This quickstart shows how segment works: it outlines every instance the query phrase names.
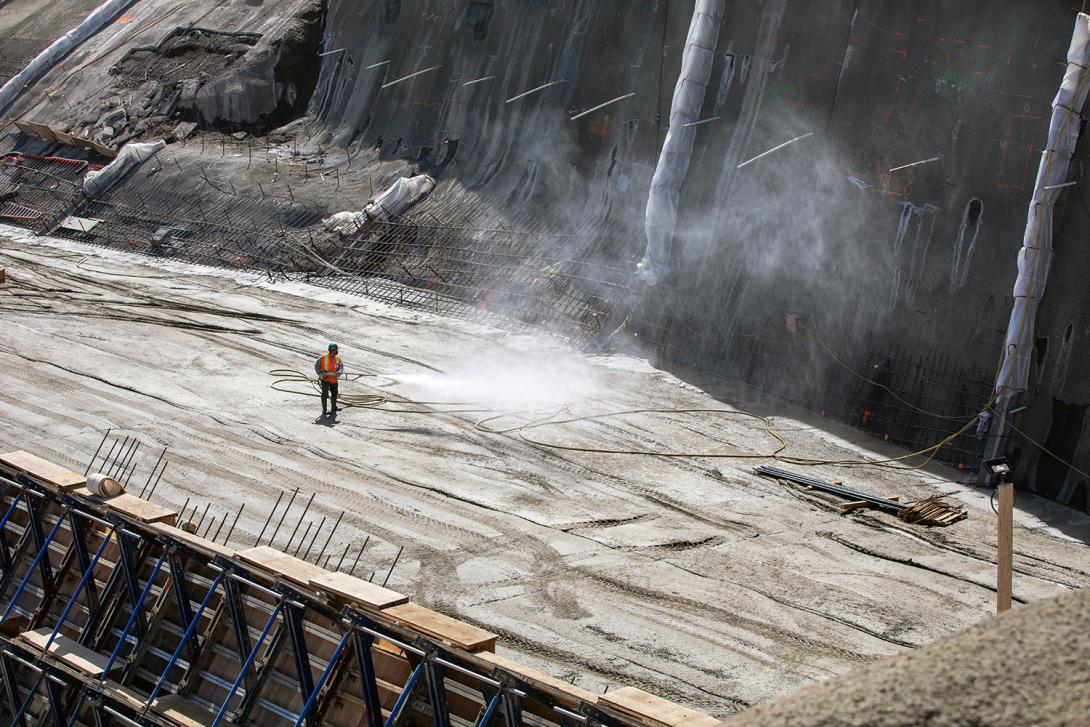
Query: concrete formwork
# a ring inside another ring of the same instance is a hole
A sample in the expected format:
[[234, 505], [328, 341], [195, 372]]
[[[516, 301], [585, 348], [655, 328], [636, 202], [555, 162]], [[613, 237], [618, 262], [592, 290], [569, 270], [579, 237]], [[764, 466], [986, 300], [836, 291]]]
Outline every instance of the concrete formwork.
[[598, 696], [495, 655], [496, 635], [413, 603], [401, 594], [342, 573], [332, 573], [267, 546], [237, 549], [189, 533], [175, 510], [126, 494], [101, 499], [85, 489], [86, 478], [22, 451], [0, 455], [3, 516], [0, 533], [3, 646], [0, 652], [5, 717], [20, 726], [50, 718], [65, 724], [103, 724], [114, 718], [125, 724], [194, 726], [222, 723], [273, 725], [596, 725], [615, 727], [714, 724], [716, 720], [628, 687]]

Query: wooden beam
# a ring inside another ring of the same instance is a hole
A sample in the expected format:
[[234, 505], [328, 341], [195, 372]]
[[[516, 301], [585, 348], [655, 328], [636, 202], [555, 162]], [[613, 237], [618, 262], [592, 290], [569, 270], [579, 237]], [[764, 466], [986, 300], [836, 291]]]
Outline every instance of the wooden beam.
[[998, 521], [997, 544], [998, 549], [997, 568], [997, 594], [996, 607], [997, 613], [1003, 613], [1011, 608], [1012, 600], [1013, 540], [1013, 517], [1014, 487], [1012, 483], [999, 483], [998, 488]]
[[720, 723], [713, 718], [643, 691], [633, 687], [625, 687], [599, 696], [598, 704], [611, 708], [655, 727], [711, 727]]
[[411, 602], [382, 610], [382, 614], [391, 618], [402, 625], [470, 652], [494, 651], [497, 635]]
[[25, 474], [45, 484], [50, 485], [64, 491], [71, 490], [85, 484], [87, 480], [84, 476], [61, 467], [29, 453], [20, 450], [0, 455], [0, 463], [12, 471]]

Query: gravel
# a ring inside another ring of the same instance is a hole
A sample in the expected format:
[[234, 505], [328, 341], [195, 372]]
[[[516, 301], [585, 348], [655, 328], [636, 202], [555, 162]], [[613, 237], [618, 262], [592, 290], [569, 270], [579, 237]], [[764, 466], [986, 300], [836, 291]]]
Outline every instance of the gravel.
[[834, 726], [950, 725], [955, 726], [1006, 725], [1090, 725], [1090, 589], [1084, 589], [1011, 611], [921, 649], [891, 657], [754, 708], [723, 723], [731, 727], [751, 725]]

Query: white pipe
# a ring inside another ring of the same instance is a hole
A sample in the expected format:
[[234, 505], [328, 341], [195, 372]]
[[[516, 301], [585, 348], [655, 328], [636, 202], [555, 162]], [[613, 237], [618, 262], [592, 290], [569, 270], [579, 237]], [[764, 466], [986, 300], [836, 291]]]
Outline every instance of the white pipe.
[[813, 132], [808, 132], [808, 133], [801, 135], [774, 147], [738, 165], [736, 168], [740, 169], [766, 156], [802, 139], [813, 136]]
[[722, 116], [714, 116], [704, 119], [684, 124], [683, 128], [693, 127], [705, 124], [722, 118]]
[[386, 83], [380, 87], [384, 89], [387, 88], [425, 73], [442, 68], [442, 65], [438, 65], [424, 69]]
[[506, 100], [505, 103], [510, 103], [552, 86], [568, 82], [565, 80], [558, 80], [547, 83], [535, 88], [522, 93]]
[[464, 87], [490, 80], [495, 78], [494, 74], [493, 76], [488, 76], [466, 82], [461, 85]]
[[891, 173], [900, 170], [932, 162], [939, 160], [942, 156], [937, 156], [931, 158], [907, 164], [892, 168], [888, 170], [890, 174]]
[[22, 70], [8, 81], [0, 90], [0, 113], [4, 113], [26, 88], [37, 81], [57, 64], [66, 55], [100, 30], [137, 1], [135, 0], [108, 0], [100, 5], [79, 24], [59, 38], [37, 56]]
[[588, 109], [573, 116], [570, 120], [573, 121], [594, 112], [606, 107], [614, 103], [631, 97], [636, 95], [635, 92], [632, 92], [603, 103], [590, 109]]

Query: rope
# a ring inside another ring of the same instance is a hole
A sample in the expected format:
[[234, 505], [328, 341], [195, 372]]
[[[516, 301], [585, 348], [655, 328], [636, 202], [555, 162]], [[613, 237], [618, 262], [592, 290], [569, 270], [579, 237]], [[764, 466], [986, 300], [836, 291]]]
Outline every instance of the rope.
[[[339, 393], [337, 398], [338, 408], [362, 408], [381, 409], [386, 412], [412, 414], [449, 414], [495, 412], [495, 409], [435, 409], [429, 407], [442, 406], [473, 406], [462, 402], [440, 402], [418, 401], [400, 397], [393, 399], [385, 395], [377, 394], [351, 394]], [[276, 378], [269, 386], [275, 390], [285, 393], [316, 397], [321, 397], [321, 384], [317, 377], [297, 370], [287, 369], [272, 369], [268, 374]], [[374, 373], [342, 375], [341, 381], [355, 382], [365, 377], [374, 377]], [[395, 404], [419, 407], [415, 409], [391, 408], [387, 404]], [[311, 390], [298, 390], [300, 385]]]
[[[321, 386], [318, 378], [296, 370], [286, 369], [274, 369], [268, 373], [276, 378], [270, 386], [275, 390], [287, 393], [316, 397], [321, 397]], [[384, 405], [388, 400], [386, 396], [374, 394], [339, 394], [337, 401], [338, 407], [351, 408], [374, 408]], [[349, 374], [342, 376], [343, 381], [353, 382], [363, 378], [366, 374]], [[302, 385], [312, 390], [302, 392], [296, 388], [286, 388], [285, 386]]]

